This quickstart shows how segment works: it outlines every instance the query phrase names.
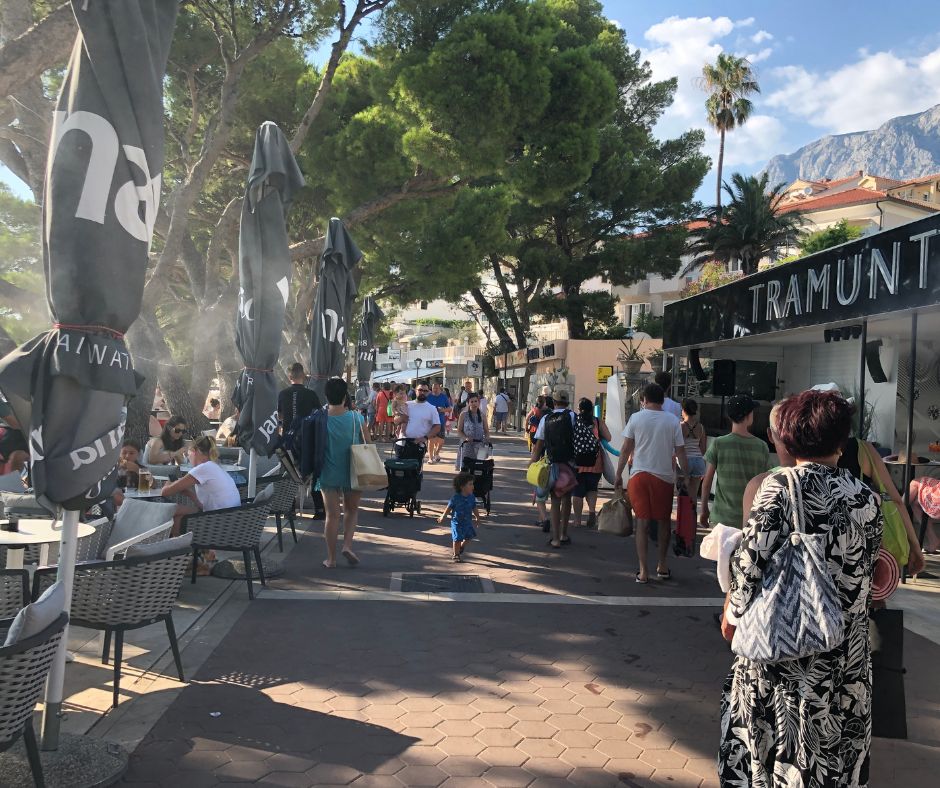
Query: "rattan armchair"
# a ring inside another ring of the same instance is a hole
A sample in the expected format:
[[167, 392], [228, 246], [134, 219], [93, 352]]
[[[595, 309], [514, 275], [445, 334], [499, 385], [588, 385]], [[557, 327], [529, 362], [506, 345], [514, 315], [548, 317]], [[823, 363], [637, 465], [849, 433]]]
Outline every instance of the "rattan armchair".
[[0, 620], [14, 617], [19, 611], [29, 603], [29, 575], [26, 569], [0, 569]]
[[[107, 664], [114, 634], [114, 675], [113, 706], [118, 706], [120, 685], [124, 632], [164, 621], [180, 681], [185, 681], [172, 614], [173, 605], [178, 597], [190, 554], [188, 548], [151, 556], [144, 556], [114, 561], [97, 561], [75, 565], [70, 615], [72, 624], [105, 632], [102, 664]], [[41, 568], [35, 572], [33, 583], [33, 599], [37, 598], [55, 580], [56, 568]]]
[[299, 490], [299, 484], [288, 476], [282, 476], [273, 482], [274, 490], [272, 495], [268, 500], [270, 507], [270, 514], [274, 515], [276, 521], [278, 545], [279, 551], [283, 552], [282, 525], [282, 516], [286, 519], [291, 531], [294, 543], [298, 543], [295, 528], [295, 518], [297, 494]]
[[254, 600], [251, 555], [255, 558], [261, 584], [266, 585], [260, 550], [260, 541], [270, 509], [270, 500], [235, 507], [191, 514], [182, 519], [181, 532], [191, 531], [193, 535], [193, 561], [191, 582], [196, 583], [198, 554], [200, 550], [240, 551], [243, 557], [249, 598]]
[[[22, 735], [35, 786], [42, 788], [44, 781], [38, 746], [32, 722], [34, 709], [42, 694], [53, 658], [62, 636], [64, 628], [69, 619], [67, 614], [62, 613], [57, 620], [40, 633], [10, 646], [0, 647], [0, 752], [7, 751]], [[9, 621], [0, 626], [0, 636], [5, 636]]]

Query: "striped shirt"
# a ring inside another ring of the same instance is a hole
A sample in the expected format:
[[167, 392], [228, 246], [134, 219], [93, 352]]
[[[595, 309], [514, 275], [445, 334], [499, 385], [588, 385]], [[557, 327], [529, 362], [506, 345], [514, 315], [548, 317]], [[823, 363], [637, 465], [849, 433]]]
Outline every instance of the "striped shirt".
[[709, 446], [705, 455], [705, 460], [716, 468], [712, 489], [715, 499], [709, 508], [710, 522], [713, 526], [719, 523], [732, 527], [741, 528], [743, 519], [742, 509], [744, 491], [750, 479], [768, 469], [769, 451], [766, 443], [757, 437], [745, 437], [730, 433], [714, 440]]

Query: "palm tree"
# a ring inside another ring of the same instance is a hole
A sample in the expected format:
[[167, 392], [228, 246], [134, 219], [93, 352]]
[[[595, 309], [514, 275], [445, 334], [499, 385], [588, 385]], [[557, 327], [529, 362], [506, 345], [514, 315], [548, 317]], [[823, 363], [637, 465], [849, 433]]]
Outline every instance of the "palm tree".
[[748, 96], [761, 91], [756, 80], [749, 61], [745, 58], [726, 53], [720, 53], [714, 63], [704, 65], [699, 83], [701, 88], [709, 94], [706, 104], [708, 122], [720, 134], [720, 144], [717, 168], [716, 204], [720, 215], [721, 209], [722, 175], [726, 133], [744, 124], [752, 113], [753, 105]]
[[778, 250], [797, 245], [802, 233], [803, 218], [797, 212], [779, 213], [779, 202], [786, 186], [783, 182], [768, 189], [768, 176], [765, 172], [759, 177], [736, 174], [731, 175], [731, 184], [725, 183], [723, 187], [730, 200], [724, 213], [717, 206], [709, 210], [706, 218], [709, 224], [689, 233], [688, 251], [694, 256], [687, 270], [713, 260], [726, 264], [739, 259], [744, 276], [755, 272], [761, 259], [776, 256]]

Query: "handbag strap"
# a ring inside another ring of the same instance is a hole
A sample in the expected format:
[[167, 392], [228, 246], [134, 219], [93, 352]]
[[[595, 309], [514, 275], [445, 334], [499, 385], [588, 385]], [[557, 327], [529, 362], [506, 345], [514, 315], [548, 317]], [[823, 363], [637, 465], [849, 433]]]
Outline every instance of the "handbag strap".
[[801, 490], [795, 469], [787, 467], [783, 469], [785, 475], [787, 479], [789, 493], [791, 498], [792, 518], [792, 525], [794, 533], [805, 533], [805, 529], [803, 526], [803, 512]]
[[[353, 416], [358, 423], [360, 433], [362, 440], [362, 444], [366, 444], [367, 442], [365, 438], [364, 431], [364, 421], [358, 413]], [[354, 425], [353, 434], [353, 444], [356, 444], [355, 426]]]
[[871, 452], [873, 452], [868, 442], [859, 439], [858, 441], [860, 445], [864, 447], [864, 451], [871, 471], [870, 478], [878, 482], [879, 491], [883, 499], [884, 499], [887, 494], [886, 488], [878, 473], [876, 464]]

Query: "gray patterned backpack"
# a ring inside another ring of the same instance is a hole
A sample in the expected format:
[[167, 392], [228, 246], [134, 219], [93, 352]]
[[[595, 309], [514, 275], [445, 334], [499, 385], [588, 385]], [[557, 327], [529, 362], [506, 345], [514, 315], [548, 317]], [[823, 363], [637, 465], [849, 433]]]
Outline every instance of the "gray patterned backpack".
[[835, 649], [844, 640], [844, 624], [843, 613], [835, 584], [828, 568], [825, 552], [826, 534], [807, 534], [803, 525], [803, 504], [799, 480], [794, 469], [785, 467], [793, 515], [793, 527], [788, 539], [772, 557], [765, 569], [761, 590], [740, 619], [732, 643], [734, 653], [760, 663], [772, 663], [797, 659]]

